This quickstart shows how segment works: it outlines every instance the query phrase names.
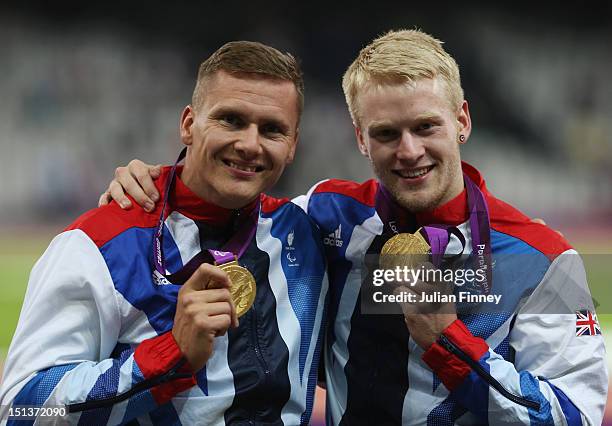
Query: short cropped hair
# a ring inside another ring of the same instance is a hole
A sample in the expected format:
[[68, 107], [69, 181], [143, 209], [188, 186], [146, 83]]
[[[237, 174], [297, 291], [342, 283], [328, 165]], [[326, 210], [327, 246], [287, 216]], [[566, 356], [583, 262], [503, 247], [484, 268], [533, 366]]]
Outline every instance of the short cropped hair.
[[464, 98], [464, 94], [461, 85], [459, 69], [454, 59], [443, 49], [441, 41], [419, 30], [400, 30], [388, 32], [379, 37], [362, 49], [357, 57], [344, 74], [342, 84], [347, 104], [354, 123], [359, 126], [359, 112], [358, 95], [367, 85], [372, 83], [376, 84], [403, 83], [414, 84], [418, 79], [440, 77], [446, 84], [448, 98], [452, 107], [458, 109]]
[[258, 42], [244, 41], [233, 41], [223, 45], [199, 66], [197, 81], [192, 97], [192, 104], [194, 108], [199, 107], [204, 100], [203, 87], [213, 74], [220, 70], [230, 73], [251, 73], [293, 82], [298, 95], [298, 116], [302, 114], [304, 101], [304, 89], [303, 74], [297, 60], [290, 53], [282, 53], [276, 49]]

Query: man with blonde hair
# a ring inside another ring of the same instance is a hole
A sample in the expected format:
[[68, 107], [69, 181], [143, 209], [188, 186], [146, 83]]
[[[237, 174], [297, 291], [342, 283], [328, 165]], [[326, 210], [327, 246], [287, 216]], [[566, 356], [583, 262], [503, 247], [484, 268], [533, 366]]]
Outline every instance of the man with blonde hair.
[[[330, 179], [318, 184], [296, 200], [319, 225], [326, 250], [330, 280], [329, 325], [326, 342], [327, 419], [329, 424], [403, 424], [407, 425], [470, 424], [601, 424], [607, 392], [607, 376], [604, 346], [580, 257], [559, 234], [535, 222], [489, 193], [481, 173], [460, 159], [460, 145], [467, 143], [472, 127], [468, 104], [464, 98], [457, 65], [438, 40], [416, 29], [388, 32], [365, 47], [344, 74], [343, 85], [360, 152], [369, 159], [378, 179], [360, 183]], [[454, 279], [449, 290], [437, 282], [420, 278], [399, 283], [400, 275], [390, 275], [390, 304], [400, 303], [404, 316], [386, 315], [388, 306], [381, 308], [372, 278], [377, 271], [394, 272], [370, 268], [369, 258], [376, 256], [375, 268], [387, 261], [385, 256], [409, 252], [425, 255], [436, 268], [454, 267], [473, 274], [467, 285]], [[147, 169], [135, 162], [121, 171], [110, 189], [116, 199], [122, 199], [121, 184], [130, 191], [138, 185], [132, 176]], [[146, 191], [149, 178], [140, 181]], [[142, 198], [142, 188], [132, 191]], [[422, 296], [424, 304], [413, 301]]]
[[[296, 205], [261, 193], [275, 183], [294, 156], [303, 101], [302, 71], [293, 56], [255, 42], [230, 42], [220, 48], [201, 64], [192, 102], [181, 111], [180, 136], [185, 147], [174, 167], [163, 168], [155, 189], [163, 194], [163, 202], [150, 213], [138, 208], [123, 212], [115, 203], [85, 213], [55, 239], [33, 269], [18, 324], [5, 365], [1, 393], [0, 422], [12, 424], [24, 420], [68, 424], [150, 424], [171, 425], [248, 424], [255, 425], [308, 424], [313, 404], [319, 356], [325, 321], [324, 308], [328, 287], [322, 246], [315, 223]], [[288, 253], [294, 254], [293, 261], [285, 262]], [[185, 156], [184, 167], [176, 165]]]

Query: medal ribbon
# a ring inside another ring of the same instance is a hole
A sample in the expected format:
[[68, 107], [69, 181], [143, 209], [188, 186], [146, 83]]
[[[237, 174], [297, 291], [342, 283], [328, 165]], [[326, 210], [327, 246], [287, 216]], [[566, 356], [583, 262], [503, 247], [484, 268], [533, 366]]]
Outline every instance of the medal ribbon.
[[[472, 257], [476, 257], [476, 269], [485, 269], [486, 280], [480, 283], [484, 294], [489, 294], [492, 285], [490, 221], [487, 203], [479, 187], [464, 173], [464, 181], [466, 189], [472, 247]], [[466, 243], [465, 238], [456, 226], [441, 224], [423, 226], [420, 231], [423, 236], [430, 245], [432, 254], [432, 262], [436, 267], [440, 267], [452, 234], [455, 235], [461, 243], [464, 251]], [[393, 199], [387, 189], [380, 185], [376, 200], [376, 209], [384, 224], [384, 233], [395, 233], [406, 232], [406, 226], [395, 222], [407, 216], [405, 212]], [[451, 258], [450, 260], [460, 257], [463, 253], [459, 253]], [[416, 227], [416, 219], [413, 224], [413, 228]]]
[[153, 257], [155, 269], [160, 275], [173, 284], [182, 285], [188, 280], [202, 263], [212, 263], [219, 265], [239, 259], [246, 250], [254, 236], [256, 231], [261, 202], [259, 201], [249, 216], [230, 240], [220, 249], [210, 249], [201, 251], [193, 257], [178, 271], [172, 274], [166, 274], [165, 263], [163, 253], [163, 230], [167, 205], [172, 187], [176, 177], [176, 171], [178, 163], [185, 157], [187, 148], [183, 148], [172, 168], [165, 188], [163, 204], [153, 244]]

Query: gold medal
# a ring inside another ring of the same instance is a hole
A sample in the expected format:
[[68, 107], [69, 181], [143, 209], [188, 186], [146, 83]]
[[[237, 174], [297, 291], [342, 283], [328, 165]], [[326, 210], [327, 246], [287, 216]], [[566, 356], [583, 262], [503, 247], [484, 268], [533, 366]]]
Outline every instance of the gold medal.
[[236, 313], [238, 317], [242, 316], [252, 306], [255, 299], [256, 289], [256, 284], [255, 279], [249, 270], [239, 265], [237, 261], [234, 260], [217, 266], [228, 274], [231, 284], [230, 292], [236, 309]]
[[386, 269], [394, 268], [400, 259], [404, 263], [413, 268], [419, 263], [428, 261], [431, 248], [419, 231], [413, 234], [407, 233], [401, 233], [394, 236], [385, 243], [381, 251], [380, 266]]

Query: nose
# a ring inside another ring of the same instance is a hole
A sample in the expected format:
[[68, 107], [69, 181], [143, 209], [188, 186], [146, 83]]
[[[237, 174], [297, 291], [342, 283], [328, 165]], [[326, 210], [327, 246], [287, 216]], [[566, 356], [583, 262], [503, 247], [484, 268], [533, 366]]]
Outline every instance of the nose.
[[256, 157], [261, 151], [261, 147], [259, 135], [259, 130], [257, 125], [253, 124], [244, 129], [244, 130], [234, 144], [234, 148], [242, 157], [247, 159]]
[[418, 136], [413, 135], [410, 131], [403, 131], [397, 147], [396, 154], [397, 159], [402, 161], [413, 162], [417, 162], [425, 153], [425, 147], [423, 143]]

